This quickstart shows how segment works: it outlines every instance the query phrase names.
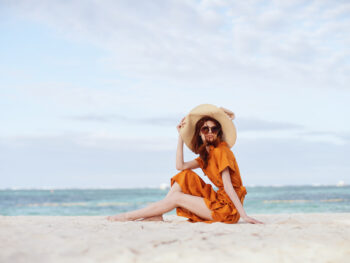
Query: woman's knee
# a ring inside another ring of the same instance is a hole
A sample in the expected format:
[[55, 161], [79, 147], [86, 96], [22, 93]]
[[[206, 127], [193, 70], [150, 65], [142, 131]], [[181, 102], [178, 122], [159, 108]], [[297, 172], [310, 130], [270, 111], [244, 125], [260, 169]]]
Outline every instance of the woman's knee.
[[182, 192], [175, 192], [171, 197], [173, 204], [177, 207], [185, 207], [186, 205], [186, 194]]
[[177, 191], [175, 192], [174, 192], [167, 196], [165, 199], [171, 206], [176, 207], [178, 206], [180, 198], [180, 194], [183, 192], [179, 192]]
[[170, 189], [167, 195], [166, 194], [166, 198], [168, 198], [176, 193], [182, 192], [180, 185], [179, 185], [176, 181]]
[[171, 193], [177, 192], [181, 192], [182, 190], [180, 185], [175, 181], [171, 188], [169, 192], [173, 192]]
[[173, 205], [177, 207], [181, 205], [182, 201], [182, 198], [184, 194], [183, 192], [177, 191], [179, 192], [174, 192], [170, 197], [170, 203], [171, 201]]
[[174, 193], [177, 192], [181, 192], [182, 190], [179, 184], [175, 181], [171, 187], [167, 195], [165, 196], [168, 197]]

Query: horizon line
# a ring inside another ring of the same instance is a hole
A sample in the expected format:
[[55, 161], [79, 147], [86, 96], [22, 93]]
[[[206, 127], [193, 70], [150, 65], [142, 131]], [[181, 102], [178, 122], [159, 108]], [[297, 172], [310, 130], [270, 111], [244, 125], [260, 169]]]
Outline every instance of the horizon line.
[[[170, 185], [164, 186], [160, 185], [162, 186], [153, 186], [131, 187], [109, 187], [105, 186], [97, 187], [73, 187], [75, 186], [69, 187], [50, 187], [46, 186], [42, 187], [8, 187], [0, 188], [0, 191], [5, 190], [116, 190], [139, 189], [162, 189], [160, 190], [170, 189]], [[255, 187], [301, 187], [305, 186], [316, 187], [333, 186], [338, 187], [346, 187], [350, 186], [350, 185], [344, 183], [342, 184], [337, 183], [339, 184], [298, 184], [300, 185], [292, 184], [294, 185], [290, 184], [281, 185], [277, 184], [273, 185], [244, 185], [244, 187], [254, 188]], [[212, 187], [216, 188], [218, 187], [214, 186]]]

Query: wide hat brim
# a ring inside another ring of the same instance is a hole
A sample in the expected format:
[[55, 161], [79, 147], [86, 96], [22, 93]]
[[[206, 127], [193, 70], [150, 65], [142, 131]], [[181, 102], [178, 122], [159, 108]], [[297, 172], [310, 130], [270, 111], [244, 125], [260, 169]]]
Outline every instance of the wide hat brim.
[[192, 147], [191, 141], [194, 135], [196, 123], [204, 116], [209, 116], [213, 118], [218, 121], [221, 125], [222, 131], [223, 131], [223, 135], [222, 139], [227, 143], [230, 148], [232, 148], [236, 141], [237, 135], [236, 128], [233, 122], [224, 111], [224, 110], [211, 104], [201, 104], [191, 110], [189, 114], [185, 117], [184, 122], [185, 122], [184, 126], [180, 130], [180, 135], [182, 139], [189, 149], [194, 152], [193, 145]]

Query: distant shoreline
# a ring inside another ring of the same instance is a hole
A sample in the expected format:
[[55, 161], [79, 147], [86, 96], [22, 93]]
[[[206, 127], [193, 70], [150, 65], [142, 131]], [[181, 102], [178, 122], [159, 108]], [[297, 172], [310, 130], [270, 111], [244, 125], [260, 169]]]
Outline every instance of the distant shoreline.
[[[168, 189], [171, 187], [169, 186], [148, 186], [143, 187], [14, 187], [0, 188], [0, 191], [7, 190], [121, 190], [142, 189]], [[350, 185], [348, 184], [339, 185], [335, 184], [304, 184], [302, 185], [244, 185], [245, 187], [252, 188], [277, 187], [350, 187]]]

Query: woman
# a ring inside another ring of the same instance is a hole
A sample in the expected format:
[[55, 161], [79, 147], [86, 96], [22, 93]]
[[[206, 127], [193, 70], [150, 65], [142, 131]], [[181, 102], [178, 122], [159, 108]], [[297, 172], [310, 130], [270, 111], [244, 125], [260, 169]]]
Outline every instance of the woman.
[[[140, 219], [144, 221], [163, 221], [163, 214], [176, 208], [177, 215], [187, 217], [189, 222], [203, 222], [207, 223], [220, 222], [232, 224], [238, 222], [240, 217], [248, 223], [258, 224], [264, 223], [248, 216], [243, 208], [243, 202], [247, 192], [242, 183], [238, 166], [234, 156], [230, 148], [235, 143], [236, 137], [236, 130], [232, 121], [234, 118], [234, 113], [224, 108], [219, 108], [210, 104], [202, 104], [193, 109], [180, 123], [177, 127], [179, 133], [176, 160], [176, 169], [182, 171], [171, 178], [171, 188], [166, 196], [163, 200], [153, 203], [145, 208], [112, 216], [106, 218], [111, 221], [132, 221]], [[188, 162], [183, 162], [183, 146], [184, 142], [192, 151], [200, 156], [193, 160]], [[211, 181], [219, 189], [216, 193], [210, 184], [206, 184], [192, 169], [201, 168]]]

